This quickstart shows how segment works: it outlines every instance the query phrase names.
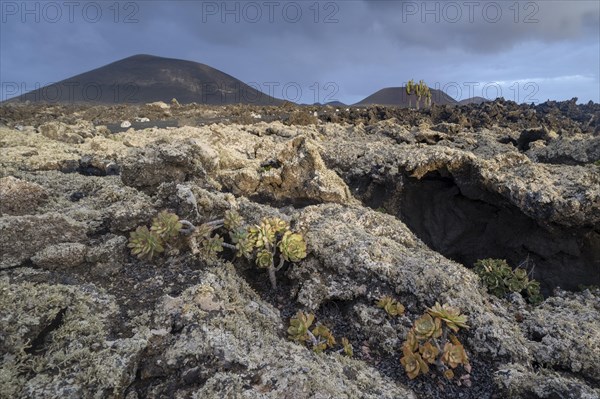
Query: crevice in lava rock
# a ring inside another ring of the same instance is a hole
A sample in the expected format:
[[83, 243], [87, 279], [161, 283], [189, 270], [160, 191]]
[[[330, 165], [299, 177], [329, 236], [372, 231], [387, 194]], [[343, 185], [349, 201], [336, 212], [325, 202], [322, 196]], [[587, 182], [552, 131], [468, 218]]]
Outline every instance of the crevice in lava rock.
[[399, 218], [423, 241], [432, 249], [470, 268], [479, 258], [505, 258], [513, 268], [526, 261], [533, 273], [533, 277], [541, 283], [543, 293], [548, 296], [556, 286], [573, 291], [580, 285], [600, 285], [600, 233], [589, 229], [575, 229], [554, 225], [543, 226], [498, 195], [486, 191], [471, 184], [462, 184], [444, 169], [427, 175], [420, 179], [405, 176], [384, 178], [377, 181], [367, 176], [351, 179], [349, 185], [364, 204], [375, 209], [383, 209]]

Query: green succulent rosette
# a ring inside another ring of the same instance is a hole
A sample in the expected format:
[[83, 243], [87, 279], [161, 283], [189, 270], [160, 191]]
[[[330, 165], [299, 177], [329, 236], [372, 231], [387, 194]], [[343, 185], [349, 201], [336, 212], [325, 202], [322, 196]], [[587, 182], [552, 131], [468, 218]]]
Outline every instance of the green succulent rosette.
[[289, 230], [289, 224], [283, 220], [279, 218], [270, 218], [265, 220], [265, 223], [270, 225], [272, 230], [277, 234], [282, 234], [288, 230]]
[[163, 242], [158, 234], [150, 230], [145, 226], [140, 226], [134, 231], [130, 233], [129, 243], [128, 246], [131, 250], [132, 254], [137, 255], [138, 258], [150, 260], [155, 254], [164, 252]]
[[447, 304], [441, 305], [437, 302], [433, 307], [432, 307], [427, 310], [427, 313], [433, 317], [443, 320], [450, 329], [456, 332], [461, 328], [468, 328], [470, 327], [466, 324], [467, 320], [467, 316], [461, 314], [459, 309], [451, 306]]
[[182, 225], [177, 215], [166, 211], [161, 211], [153, 220], [151, 227], [151, 231], [155, 233], [162, 238], [167, 241], [172, 239], [177, 238], [181, 229], [182, 229]]
[[290, 325], [287, 331], [290, 339], [297, 341], [305, 341], [309, 339], [308, 333], [309, 329], [312, 324], [314, 320], [314, 315], [309, 313], [309, 314], [299, 311], [294, 318], [290, 319]]
[[267, 250], [262, 250], [257, 253], [256, 258], [256, 265], [261, 268], [268, 268], [272, 266], [273, 264], [273, 256], [271, 252]]
[[281, 240], [279, 244], [279, 249], [284, 259], [291, 262], [297, 262], [303, 259], [307, 256], [306, 252], [307, 248], [306, 242], [301, 234], [286, 231]]
[[415, 321], [414, 326], [414, 331], [417, 339], [423, 341], [432, 338], [439, 338], [442, 334], [442, 328], [441, 321], [438, 317], [434, 319], [430, 314], [425, 314]]
[[232, 231], [238, 230], [243, 225], [244, 221], [237, 211], [233, 210], [230, 210], [225, 212], [224, 219], [224, 226], [227, 230]]

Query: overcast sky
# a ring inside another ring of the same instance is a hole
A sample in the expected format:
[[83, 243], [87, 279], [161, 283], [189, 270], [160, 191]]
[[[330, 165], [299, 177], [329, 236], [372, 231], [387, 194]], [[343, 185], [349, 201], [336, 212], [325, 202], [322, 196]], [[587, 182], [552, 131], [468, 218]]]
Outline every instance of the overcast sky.
[[[579, 102], [600, 101], [600, 1], [388, 1], [359, 0], [323, 1], [131, 1], [57, 1], [27, 2], [2, 0], [1, 4], [0, 61], [1, 100], [78, 74], [135, 54], [149, 54], [201, 62], [268, 91], [272, 86], [276, 97], [304, 103], [339, 101], [353, 104], [383, 87], [400, 86], [410, 79], [423, 80], [431, 87], [442, 89], [457, 100], [473, 96], [492, 98], [499, 96], [519, 102], [542, 102], [548, 99], [563, 100], [578, 96]], [[301, 98], [296, 94], [299, 86], [302, 92]]]

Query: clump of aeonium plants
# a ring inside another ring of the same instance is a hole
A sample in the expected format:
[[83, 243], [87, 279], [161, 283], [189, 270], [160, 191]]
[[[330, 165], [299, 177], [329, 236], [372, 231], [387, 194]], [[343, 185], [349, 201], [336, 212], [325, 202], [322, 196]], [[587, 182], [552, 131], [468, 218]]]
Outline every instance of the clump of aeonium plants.
[[156, 255], [164, 252], [166, 247], [173, 243], [180, 233], [183, 226], [177, 215], [162, 210], [153, 220], [150, 229], [145, 226], [139, 226], [134, 232], [130, 233], [130, 237], [128, 246], [131, 250], [132, 254], [136, 255], [141, 259], [151, 260]]
[[291, 231], [289, 223], [279, 218], [264, 218], [259, 224], [251, 226], [247, 228], [236, 228], [230, 229], [230, 236], [238, 252], [238, 256], [243, 256], [250, 260], [254, 259], [256, 264], [260, 268], [267, 269], [272, 287], [276, 289], [276, 272], [280, 270], [286, 262], [297, 262], [305, 258], [307, 248], [305, 238], [299, 233]]
[[510, 292], [515, 292], [523, 294], [531, 304], [537, 305], [543, 301], [543, 297], [540, 291], [540, 286], [539, 282], [529, 279], [527, 271], [525, 269], [518, 267], [513, 270], [504, 259], [484, 259], [476, 261], [474, 271], [478, 274], [490, 293], [499, 297], [503, 297]]
[[461, 366], [464, 374], [455, 380], [458, 385], [471, 386], [470, 375], [471, 368], [466, 351], [456, 335], [460, 330], [470, 328], [467, 324], [467, 316], [461, 314], [460, 310], [447, 304], [441, 305], [436, 302], [435, 306], [427, 309], [426, 313], [415, 321], [404, 342], [402, 348], [403, 355], [400, 360], [410, 379], [430, 373], [431, 367], [434, 367], [449, 380], [455, 379], [457, 367]]
[[[322, 353], [327, 350], [335, 347], [337, 343], [335, 338], [330, 329], [323, 324], [318, 323], [312, 328], [315, 318], [314, 314], [298, 311], [296, 315], [290, 319], [290, 325], [287, 330], [289, 339], [303, 344], [310, 348], [317, 353]], [[353, 348], [348, 339], [344, 337], [340, 341], [341, 348], [334, 350], [334, 352], [343, 353], [349, 357], [353, 356]]]
[[[292, 231], [288, 222], [276, 217], [264, 218], [259, 224], [248, 226], [236, 211], [231, 210], [225, 212], [224, 218], [207, 222], [197, 226], [186, 220], [180, 220], [176, 214], [163, 211], [154, 219], [149, 230], [146, 226], [141, 226], [131, 233], [129, 243], [132, 253], [142, 259], [150, 260], [153, 256], [164, 252], [166, 248], [175, 247], [182, 236], [193, 255], [208, 258], [216, 258], [221, 251], [225, 248], [235, 251], [237, 256], [253, 260], [259, 268], [267, 269], [272, 287], [276, 289], [276, 272], [280, 270], [286, 262], [297, 262], [305, 258], [307, 249], [306, 242], [302, 234]], [[225, 241], [225, 233], [228, 237], [230, 242]]]

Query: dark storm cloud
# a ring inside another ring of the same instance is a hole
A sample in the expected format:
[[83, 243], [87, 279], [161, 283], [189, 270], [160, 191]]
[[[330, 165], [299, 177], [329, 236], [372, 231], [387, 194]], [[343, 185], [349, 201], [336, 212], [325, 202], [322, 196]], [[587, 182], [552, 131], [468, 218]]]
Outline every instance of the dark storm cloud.
[[[207, 64], [247, 82], [254, 82], [266, 91], [276, 83], [275, 96], [286, 97], [283, 88], [295, 83], [302, 88], [301, 102], [312, 102], [338, 99], [348, 103], [356, 102], [382, 87], [402, 85], [409, 78], [424, 79], [430, 86], [444, 89], [455, 96], [481, 95], [494, 97], [496, 93], [518, 101], [543, 101], [548, 98], [565, 99], [577, 96], [583, 101], [600, 101], [598, 73], [600, 66], [600, 6], [598, 1], [356, 1], [242, 1], [238, 2], [162, 1], [114, 2], [78, 2], [72, 11], [64, 2], [28, 2], [25, 10], [22, 2], [3, 1], [0, 27], [2, 99], [6, 98], [10, 82], [31, 91], [36, 83], [44, 85], [134, 54], [143, 53], [193, 60]], [[59, 18], [53, 8], [63, 12]]]
[[526, 41], [540, 41], [548, 43], [585, 39], [597, 41], [600, 27], [598, 5], [596, 1], [527, 1], [520, 2], [508, 1], [443, 1], [427, 2], [405, 1], [367, 1], [368, 7], [385, 20], [384, 24], [388, 33], [392, 35], [400, 42], [417, 46], [439, 49], [451, 46], [461, 48], [467, 51], [487, 53], [509, 48]]

